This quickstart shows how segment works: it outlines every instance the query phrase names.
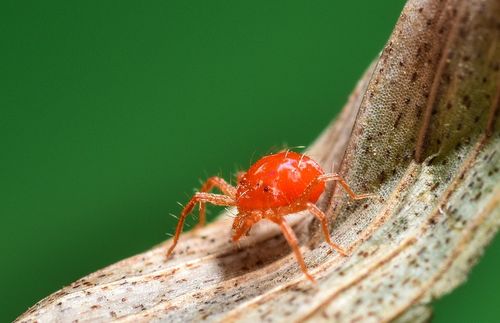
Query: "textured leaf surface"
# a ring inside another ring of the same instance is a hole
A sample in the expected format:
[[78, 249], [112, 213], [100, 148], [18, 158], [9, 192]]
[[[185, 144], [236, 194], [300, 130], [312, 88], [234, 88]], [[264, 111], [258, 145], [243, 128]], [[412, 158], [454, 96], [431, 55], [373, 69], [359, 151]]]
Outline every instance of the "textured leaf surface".
[[321, 236], [318, 223], [306, 212], [289, 217], [300, 240], [307, 264], [318, 281], [316, 286], [305, 280], [288, 246], [275, 226], [262, 222], [238, 247], [229, 242], [231, 218], [222, 216], [204, 229], [184, 234], [172, 258], [167, 263], [164, 257], [169, 241], [141, 254], [122, 261], [83, 278], [42, 300], [17, 320], [24, 322], [36, 321], [143, 320], [186, 321], [205, 319], [215, 321], [323, 321], [425, 321], [431, 315], [427, 304], [460, 284], [500, 225], [500, 139], [498, 111], [500, 87], [500, 29], [500, 3], [496, 0], [447, 1], [411, 0], [406, 6], [381, 56], [360, 81], [341, 115], [309, 149], [308, 153], [329, 170], [333, 162], [358, 192], [378, 192], [383, 199], [353, 202], [344, 197], [338, 198], [341, 190], [332, 185], [319, 204], [331, 216], [333, 240], [347, 248], [352, 254], [346, 258], [332, 252]]

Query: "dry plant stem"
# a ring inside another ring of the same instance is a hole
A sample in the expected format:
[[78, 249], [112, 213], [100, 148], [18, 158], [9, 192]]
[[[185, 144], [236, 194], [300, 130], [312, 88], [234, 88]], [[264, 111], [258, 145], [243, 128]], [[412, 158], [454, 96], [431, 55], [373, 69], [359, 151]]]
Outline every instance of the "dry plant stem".
[[222, 217], [205, 228], [183, 234], [172, 258], [166, 263], [164, 257], [167, 243], [98, 271], [43, 299], [17, 320], [24, 322], [61, 320], [175, 321], [207, 320], [212, 321], [350, 321], [387, 322], [424, 321], [430, 317], [429, 303], [459, 285], [500, 226], [500, 137], [498, 111], [500, 91], [500, 2], [496, 0], [410, 0], [406, 6], [381, 56], [360, 81], [341, 115], [309, 149], [308, 153], [328, 171], [333, 163], [340, 166], [337, 171], [356, 192], [374, 192], [383, 197], [383, 201], [370, 200], [352, 201], [345, 194], [342, 199], [332, 198], [343, 191], [338, 185], [329, 185], [329, 190], [317, 206], [328, 215], [332, 243], [347, 249], [348, 258], [333, 252], [323, 236], [324, 228], [313, 215], [303, 212], [288, 222], [300, 242], [298, 246], [311, 273], [319, 284], [311, 284], [303, 275], [277, 225], [264, 225], [253, 229], [237, 248], [230, 243], [230, 218]]

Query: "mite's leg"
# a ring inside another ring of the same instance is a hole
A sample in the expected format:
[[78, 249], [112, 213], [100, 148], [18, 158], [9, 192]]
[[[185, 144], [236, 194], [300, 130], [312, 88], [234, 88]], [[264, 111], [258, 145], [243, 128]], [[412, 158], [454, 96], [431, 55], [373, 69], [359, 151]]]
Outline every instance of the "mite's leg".
[[[200, 192], [208, 192], [214, 188], [218, 188], [221, 192], [230, 197], [234, 199], [236, 195], [236, 188], [228, 183], [222, 178], [218, 177], [211, 177], [201, 186]], [[197, 227], [201, 227], [205, 225], [206, 219], [206, 206], [204, 201], [200, 201], [199, 208], [199, 221]]]
[[339, 175], [335, 173], [330, 173], [332, 174], [324, 174], [319, 176], [318, 179], [324, 181], [324, 182], [329, 181], [338, 181], [339, 183], [344, 189], [352, 199], [357, 200], [368, 198], [378, 197], [376, 196], [378, 195], [369, 193], [363, 194], [356, 194], [350, 187], [344, 179]]
[[325, 239], [330, 246], [334, 249], [341, 254], [345, 256], [347, 255], [347, 253], [343, 248], [336, 244], [331, 241], [328, 227], [328, 223], [326, 215], [314, 204], [312, 203], [308, 203], [307, 206], [308, 210], [315, 216], [319, 219], [321, 224]]
[[343, 178], [339, 175], [335, 173], [330, 174], [324, 174], [319, 176], [310, 183], [306, 188], [299, 199], [299, 203], [307, 206], [308, 210], [320, 220], [322, 227], [323, 232], [325, 236], [326, 241], [336, 250], [343, 255], [347, 255], [346, 251], [339, 246], [331, 242], [328, 227], [328, 223], [326, 215], [314, 204], [309, 202], [309, 198], [312, 190], [314, 188], [319, 184], [323, 182], [332, 181], [338, 181], [342, 186], [351, 198], [356, 200], [374, 197], [378, 196], [374, 194], [356, 194], [349, 186]]
[[234, 198], [236, 194], [236, 188], [230, 184], [226, 182], [223, 178], [215, 176], [211, 177], [205, 181], [200, 190], [200, 192], [208, 192], [212, 189], [214, 188], [218, 188], [221, 192], [230, 197], [234, 199]]
[[295, 255], [296, 259], [300, 266], [301, 270], [305, 275], [311, 282], [316, 282], [314, 278], [310, 275], [308, 271], [301, 252], [298, 243], [298, 241], [291, 227], [282, 219], [276, 222], [280, 225], [280, 228], [286, 239], [288, 243], [292, 249]]
[[256, 223], [262, 219], [262, 214], [259, 212], [242, 212], [237, 215], [233, 222], [232, 229], [232, 240], [235, 242], [239, 240], [242, 236], [247, 235], [252, 226]]
[[303, 202], [307, 202], [309, 198], [311, 192], [314, 187], [322, 182], [334, 181], [338, 181], [339, 183], [344, 189], [351, 198], [355, 200], [377, 197], [377, 195], [368, 193], [369, 194], [356, 194], [350, 187], [344, 179], [339, 175], [335, 173], [330, 173], [328, 174], [324, 174], [319, 176], [308, 185], [302, 194], [301, 199]]
[[208, 202], [216, 205], [225, 206], [235, 206], [235, 200], [231, 197], [223, 195], [199, 192], [194, 195], [181, 212], [172, 244], [168, 250], [167, 257], [170, 256], [178, 241], [183, 228], [184, 223], [187, 216], [192, 210], [197, 202], [204, 203]]

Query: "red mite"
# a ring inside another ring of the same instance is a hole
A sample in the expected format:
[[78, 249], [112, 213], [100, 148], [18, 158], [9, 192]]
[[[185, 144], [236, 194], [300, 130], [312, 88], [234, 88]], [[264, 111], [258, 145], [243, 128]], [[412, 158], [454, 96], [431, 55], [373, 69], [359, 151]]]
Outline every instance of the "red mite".
[[[205, 202], [223, 206], [236, 206], [238, 211], [232, 227], [232, 240], [237, 241], [249, 231], [254, 224], [263, 219], [269, 220], [279, 225], [282, 232], [293, 251], [302, 271], [309, 280], [315, 281], [308, 271], [299, 247], [297, 239], [292, 229], [284, 220], [284, 216], [304, 210], [308, 210], [320, 221], [325, 238], [328, 244], [342, 255], [346, 255], [345, 251], [330, 240], [327, 217], [315, 204], [325, 189], [325, 181], [338, 181], [353, 200], [362, 199], [372, 197], [372, 194], [355, 194], [342, 177], [335, 173], [324, 173], [320, 166], [313, 160], [307, 156], [290, 151], [285, 151], [263, 157], [250, 167], [248, 171], [238, 176], [237, 187], [232, 186], [221, 177], [212, 177], [207, 180], [198, 192], [194, 195], [181, 212], [173, 241], [167, 253], [167, 258], [171, 255], [178, 241], [186, 217], [193, 209], [196, 203], [200, 203], [199, 213], [199, 225], [205, 225]], [[213, 188], [219, 189], [223, 194], [207, 193]]]

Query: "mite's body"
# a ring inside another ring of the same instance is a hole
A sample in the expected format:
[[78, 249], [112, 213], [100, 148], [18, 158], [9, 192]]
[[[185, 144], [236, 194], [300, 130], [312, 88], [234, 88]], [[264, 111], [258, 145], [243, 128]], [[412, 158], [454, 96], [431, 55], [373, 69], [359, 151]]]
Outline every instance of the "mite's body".
[[[338, 181], [353, 199], [360, 199], [371, 197], [371, 194], [356, 195], [341, 177], [334, 173], [325, 174], [319, 165], [312, 159], [304, 155], [289, 151], [286, 151], [263, 157], [250, 167], [246, 173], [238, 176], [237, 188], [229, 184], [224, 179], [217, 177], [212, 177], [207, 180], [199, 192], [194, 195], [182, 211], [179, 220], [173, 241], [167, 253], [167, 257], [171, 255], [178, 241], [186, 217], [192, 210], [196, 203], [200, 203], [200, 225], [205, 224], [205, 202], [225, 206], [237, 206], [238, 213], [233, 223], [232, 241], [237, 241], [250, 230], [255, 223], [263, 219], [269, 220], [279, 225], [282, 232], [294, 252], [302, 271], [309, 280], [314, 281], [313, 277], [309, 274], [298, 245], [297, 239], [291, 228], [284, 220], [284, 216], [304, 210], [308, 210], [320, 221], [326, 240], [335, 250], [344, 255], [346, 254], [342, 248], [331, 241], [326, 216], [315, 204], [325, 189], [325, 181]], [[223, 194], [217, 194], [207, 193], [214, 187], [218, 188]]]

